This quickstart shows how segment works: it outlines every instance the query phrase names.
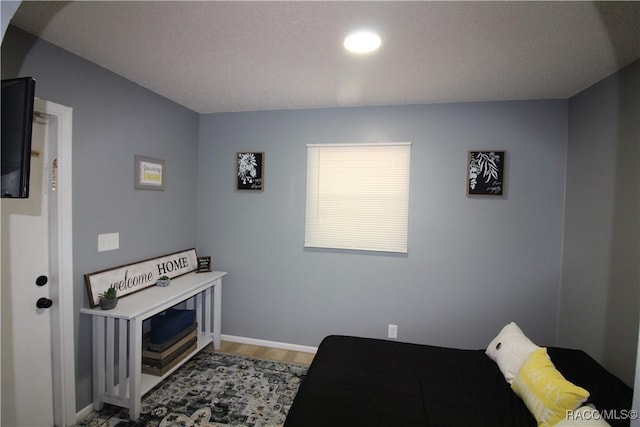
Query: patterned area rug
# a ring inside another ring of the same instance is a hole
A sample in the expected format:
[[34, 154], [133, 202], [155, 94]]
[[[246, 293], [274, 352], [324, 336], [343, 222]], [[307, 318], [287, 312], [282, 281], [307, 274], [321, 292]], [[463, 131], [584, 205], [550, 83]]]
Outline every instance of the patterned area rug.
[[282, 426], [300, 384], [307, 371], [307, 367], [257, 359], [203, 350], [142, 398], [141, 415], [136, 421], [127, 420], [126, 413], [121, 413], [119, 409], [106, 404], [104, 409], [79, 422], [76, 426], [101, 427], [111, 426], [124, 427], [153, 427], [186, 426], [216, 427], [221, 426]]

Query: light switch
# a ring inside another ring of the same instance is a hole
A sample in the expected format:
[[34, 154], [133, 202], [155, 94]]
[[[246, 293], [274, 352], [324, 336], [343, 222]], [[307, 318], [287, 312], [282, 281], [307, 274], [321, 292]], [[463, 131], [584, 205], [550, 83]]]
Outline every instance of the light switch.
[[105, 234], [98, 234], [98, 252], [114, 250], [119, 248], [119, 233], [109, 233]]

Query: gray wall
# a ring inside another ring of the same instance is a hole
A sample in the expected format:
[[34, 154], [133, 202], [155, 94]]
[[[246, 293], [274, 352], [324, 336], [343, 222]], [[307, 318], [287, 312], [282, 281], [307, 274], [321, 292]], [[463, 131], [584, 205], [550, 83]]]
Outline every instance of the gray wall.
[[11, 19], [19, 7], [22, 1], [10, 1], [6, 0], [1, 2], [0, 3], [0, 17], [2, 29], [2, 36], [4, 39], [4, 35], [9, 25]]
[[[230, 272], [223, 287], [223, 333], [316, 347], [327, 334], [348, 334], [386, 338], [388, 323], [399, 325], [399, 340], [469, 348], [484, 348], [503, 325], [515, 320], [537, 343], [554, 344], [556, 336], [562, 244], [568, 101], [483, 103], [306, 110], [202, 115], [200, 122], [198, 247], [201, 253], [211, 255], [214, 268]], [[408, 256], [303, 249], [305, 199], [306, 143], [409, 141], [413, 143]], [[465, 188], [467, 150], [487, 149], [508, 150], [505, 198], [466, 197]], [[235, 158], [237, 151], [265, 151], [265, 192], [234, 192]]]
[[[91, 402], [91, 343], [90, 318], [79, 313], [79, 308], [89, 306], [83, 274], [196, 246], [197, 178], [195, 167], [197, 160], [199, 115], [106, 70], [10, 26], [2, 44], [2, 78], [31, 75], [36, 78], [36, 96], [73, 108], [73, 154], [74, 276], [77, 409], [82, 409]], [[166, 190], [162, 192], [133, 190], [135, 153], [166, 160]], [[120, 232], [120, 250], [97, 253], [97, 239], [98, 233]]]
[[563, 345], [583, 348], [629, 384], [633, 384], [639, 321], [640, 248], [640, 100], [640, 61], [630, 66], [577, 95], [570, 100], [566, 207], [563, 269], [559, 329], [559, 342]]

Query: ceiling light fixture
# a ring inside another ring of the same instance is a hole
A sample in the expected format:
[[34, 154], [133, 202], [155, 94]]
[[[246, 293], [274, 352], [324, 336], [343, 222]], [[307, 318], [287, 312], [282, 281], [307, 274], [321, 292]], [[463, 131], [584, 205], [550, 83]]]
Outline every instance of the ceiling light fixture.
[[381, 44], [381, 38], [375, 33], [370, 31], [363, 30], [357, 31], [347, 36], [344, 41], [344, 47], [350, 52], [358, 54], [364, 54], [372, 52], [379, 48]]

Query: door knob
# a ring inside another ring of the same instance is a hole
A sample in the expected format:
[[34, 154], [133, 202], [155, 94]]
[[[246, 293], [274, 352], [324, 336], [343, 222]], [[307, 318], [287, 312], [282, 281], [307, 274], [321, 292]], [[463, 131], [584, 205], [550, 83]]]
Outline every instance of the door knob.
[[50, 299], [42, 297], [43, 298], [39, 298], [36, 303], [37, 308], [42, 309], [46, 309], [51, 307], [53, 303], [54, 302]]
[[36, 283], [37, 286], [42, 286], [46, 285], [48, 281], [48, 277], [43, 275], [42, 275], [37, 278], [35, 283]]

